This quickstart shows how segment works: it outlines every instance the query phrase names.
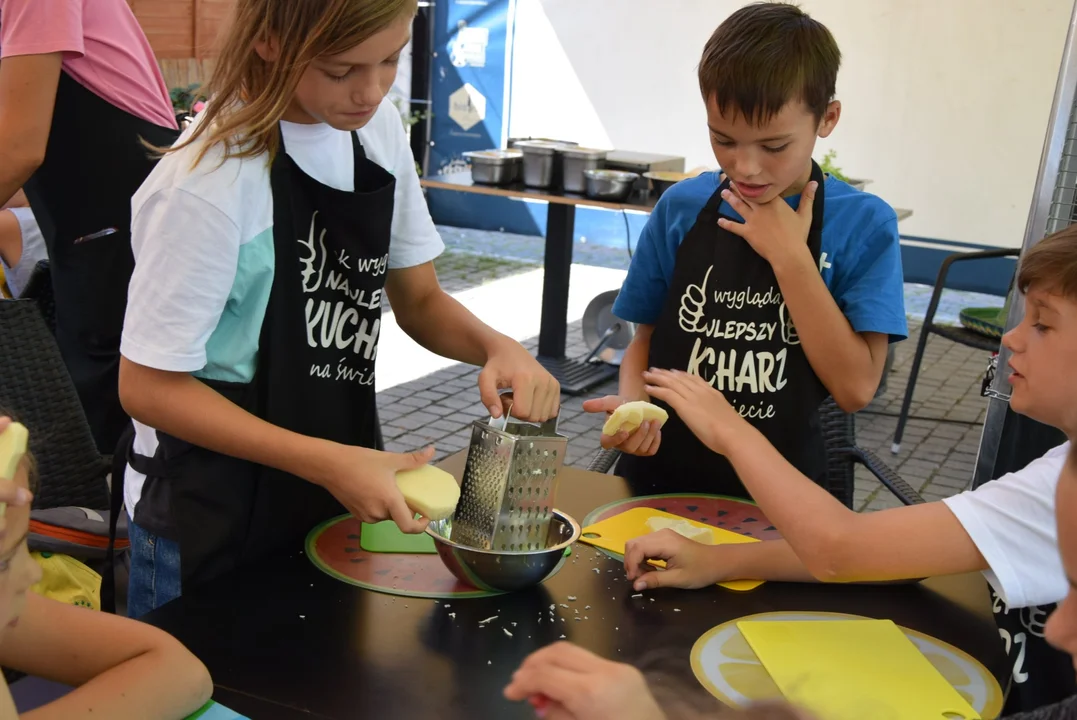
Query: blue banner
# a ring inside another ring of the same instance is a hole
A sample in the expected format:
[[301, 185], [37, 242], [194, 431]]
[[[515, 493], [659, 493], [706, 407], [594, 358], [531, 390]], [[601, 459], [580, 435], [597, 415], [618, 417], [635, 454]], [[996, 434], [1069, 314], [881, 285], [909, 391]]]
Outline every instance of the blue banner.
[[[431, 139], [428, 173], [431, 177], [466, 166], [463, 152], [507, 147], [508, 137], [515, 7], [517, 0], [440, 0], [435, 4], [430, 131]], [[449, 226], [504, 231], [528, 235], [545, 235], [547, 204], [443, 190], [427, 190], [428, 203], [435, 222]], [[576, 215], [575, 238], [587, 237], [588, 242], [624, 247], [626, 221], [619, 214], [592, 208], [580, 208]], [[631, 240], [634, 245], [645, 218], [633, 217], [629, 220]]]
[[[513, 19], [516, 0], [440, 0], [435, 4], [430, 132], [431, 140], [428, 173], [432, 177], [467, 165], [463, 152], [506, 147], [508, 139], [509, 88], [511, 73]], [[430, 190], [427, 195], [431, 212], [436, 223], [461, 227], [481, 227], [535, 235], [543, 232], [523, 202], [456, 192]], [[545, 207], [538, 208], [545, 219]]]

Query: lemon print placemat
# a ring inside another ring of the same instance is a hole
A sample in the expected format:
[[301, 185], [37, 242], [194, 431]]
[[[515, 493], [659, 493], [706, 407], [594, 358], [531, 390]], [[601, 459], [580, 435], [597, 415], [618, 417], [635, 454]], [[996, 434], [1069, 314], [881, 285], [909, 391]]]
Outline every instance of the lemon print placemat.
[[[716, 627], [701, 636], [692, 649], [691, 662], [696, 677], [707, 690], [725, 704], [735, 707], [741, 707], [756, 701], [782, 698], [783, 694], [761, 662], [738, 627], [738, 623], [756, 621], [783, 621], [869, 620], [856, 615], [812, 612], [778, 612], [741, 617]], [[1000, 714], [1003, 703], [1003, 693], [996, 680], [984, 666], [966, 653], [935, 638], [901, 627], [902, 632], [968, 704], [985, 720], [995, 720]]]

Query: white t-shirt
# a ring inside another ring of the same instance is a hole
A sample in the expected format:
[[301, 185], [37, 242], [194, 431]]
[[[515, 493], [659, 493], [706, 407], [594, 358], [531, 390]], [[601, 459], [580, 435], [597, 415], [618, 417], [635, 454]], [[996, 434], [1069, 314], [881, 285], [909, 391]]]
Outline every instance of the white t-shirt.
[[1067, 595], [1068, 586], [1058, 547], [1055, 507], [1055, 490], [1070, 446], [1068, 442], [1053, 449], [1021, 470], [986, 483], [980, 487], [943, 500], [961, 523], [991, 568], [983, 574], [1004, 602], [1013, 609], [1057, 603]]
[[28, 207], [13, 207], [6, 209], [16, 218], [20, 228], [22, 243], [22, 249], [20, 261], [10, 268], [0, 258], [0, 266], [4, 267], [8, 287], [15, 298], [21, 295], [30, 279], [38, 262], [48, 259], [45, 242], [32, 210]]
[[[189, 372], [199, 378], [247, 383], [254, 377], [259, 337], [272, 283], [274, 266], [273, 203], [267, 158], [229, 159], [221, 164], [221, 149], [214, 148], [192, 169], [200, 143], [163, 157], [133, 198], [132, 244], [136, 265], [131, 281], [120, 353], [137, 364], [173, 372]], [[389, 256], [389, 269], [412, 267], [434, 260], [445, 248], [427, 209], [400, 114], [387, 98], [365, 127], [356, 132], [369, 159], [396, 176], [396, 184]], [[286, 151], [304, 172], [324, 184], [346, 192], [353, 189], [354, 167], [351, 135], [323, 124], [307, 125], [280, 123]], [[135, 452], [152, 458], [158, 445], [155, 430], [136, 422]], [[128, 512], [134, 513], [145, 477], [127, 468], [125, 496]]]

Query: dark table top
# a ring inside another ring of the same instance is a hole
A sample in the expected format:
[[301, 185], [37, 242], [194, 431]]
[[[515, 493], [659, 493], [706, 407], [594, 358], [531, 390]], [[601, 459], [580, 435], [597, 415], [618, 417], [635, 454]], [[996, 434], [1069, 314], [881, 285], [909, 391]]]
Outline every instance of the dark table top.
[[[690, 650], [699, 636], [716, 625], [749, 614], [778, 611], [830, 611], [890, 619], [954, 645], [983, 663], [1005, 687], [1008, 670], [992, 617], [984, 580], [978, 575], [934, 579], [918, 584], [878, 586], [833, 586], [769, 583], [745, 594], [715, 588], [693, 591], [659, 591], [635, 599], [620, 564], [580, 544], [559, 574], [537, 589], [503, 596], [442, 601], [389, 596], [359, 589], [322, 574], [299, 552], [268, 567], [251, 569], [197, 590], [147, 616], [147, 621], [172, 633], [206, 663], [215, 681], [218, 702], [256, 718], [479, 718], [534, 718], [532, 708], [503, 701], [501, 690], [525, 656], [562, 636], [608, 658], [637, 664], [659, 653], [671, 658], [689, 690], [703, 692], [689, 665]], [[567, 468], [561, 473], [559, 507], [580, 520], [593, 508], [629, 494], [620, 478]], [[557, 609], [564, 621], [549, 622], [549, 605], [567, 603], [589, 619], [577, 621], [572, 610]], [[463, 465], [462, 453], [443, 464], [458, 475]], [[478, 621], [497, 615], [498, 620], [483, 628]]]
[[456, 172], [432, 176], [421, 179], [421, 186], [428, 188], [449, 190], [504, 197], [538, 200], [556, 204], [595, 207], [618, 211], [629, 210], [648, 213], [652, 211], [657, 200], [652, 193], [644, 197], [639, 192], [635, 192], [624, 202], [615, 202], [592, 199], [584, 195], [554, 190], [546, 190], [527, 187], [521, 182], [503, 186], [488, 185], [474, 182], [469, 169]]

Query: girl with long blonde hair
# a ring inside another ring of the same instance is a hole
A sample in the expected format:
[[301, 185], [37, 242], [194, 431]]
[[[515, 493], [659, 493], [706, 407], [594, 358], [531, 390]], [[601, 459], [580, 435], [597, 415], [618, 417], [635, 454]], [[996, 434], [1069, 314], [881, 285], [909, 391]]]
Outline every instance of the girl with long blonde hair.
[[302, 548], [304, 536], [314, 525], [346, 511], [369, 523], [391, 518], [406, 532], [423, 531], [395, 485], [395, 473], [430, 461], [432, 449], [406, 454], [384, 453], [375, 402], [374, 377], [383, 298], [390, 299], [396, 322], [417, 342], [437, 354], [483, 367], [478, 384], [483, 404], [500, 417], [499, 387], [514, 390], [513, 414], [528, 420], [545, 420], [559, 410], [559, 385], [518, 343], [488, 328], [440, 288], [432, 263], [444, 247], [429, 216], [398, 110], [386, 96], [395, 78], [398, 59], [408, 42], [417, 0], [238, 0], [209, 88], [209, 105], [163, 158], [133, 200], [133, 247], [136, 260], [122, 342], [120, 396], [135, 422], [122, 448], [132, 551], [129, 612], [136, 617], [194, 586], [249, 564]]

